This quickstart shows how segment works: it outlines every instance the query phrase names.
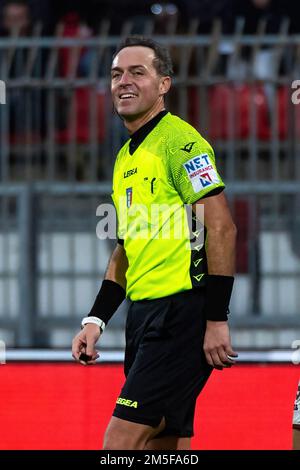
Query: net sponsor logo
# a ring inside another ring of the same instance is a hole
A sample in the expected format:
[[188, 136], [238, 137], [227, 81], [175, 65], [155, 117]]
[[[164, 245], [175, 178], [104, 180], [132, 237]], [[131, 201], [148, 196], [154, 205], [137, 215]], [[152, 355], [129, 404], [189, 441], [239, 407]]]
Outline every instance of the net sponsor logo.
[[200, 169], [194, 172], [189, 175], [190, 178], [193, 178], [200, 175], [204, 176], [205, 172], [209, 172], [209, 171], [213, 170], [213, 166], [211, 165], [207, 165], [209, 166], [204, 167], [206, 168]]
[[188, 177], [193, 187], [195, 193], [196, 193], [211, 185], [220, 183], [220, 180], [216, 171], [208, 154], [203, 154], [195, 157], [184, 163], [183, 165], [186, 171]]
[[209, 165], [210, 163], [209, 156], [206, 154], [202, 154], [194, 157], [189, 160], [183, 164], [184, 167], [188, 175], [191, 176], [193, 175], [195, 171], [199, 169]]

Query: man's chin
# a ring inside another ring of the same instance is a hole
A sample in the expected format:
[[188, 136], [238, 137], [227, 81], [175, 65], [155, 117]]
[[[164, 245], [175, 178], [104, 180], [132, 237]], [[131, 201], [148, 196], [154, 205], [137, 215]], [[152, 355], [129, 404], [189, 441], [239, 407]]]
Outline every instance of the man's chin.
[[134, 121], [140, 117], [140, 114], [134, 112], [124, 111], [119, 111], [117, 110], [118, 115], [124, 120], [130, 122]]

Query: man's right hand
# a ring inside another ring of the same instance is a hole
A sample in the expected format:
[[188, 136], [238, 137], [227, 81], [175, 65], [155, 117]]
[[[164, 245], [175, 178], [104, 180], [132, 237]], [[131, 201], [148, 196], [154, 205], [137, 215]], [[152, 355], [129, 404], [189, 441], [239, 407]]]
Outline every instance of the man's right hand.
[[[84, 327], [74, 338], [72, 342], [72, 355], [74, 359], [84, 365], [91, 365], [96, 363], [96, 360], [99, 356], [98, 352], [96, 351], [95, 346], [101, 334], [100, 329], [97, 324], [89, 323], [84, 326]], [[91, 357], [91, 359], [87, 361], [80, 360], [80, 356], [83, 352], [86, 355]]]

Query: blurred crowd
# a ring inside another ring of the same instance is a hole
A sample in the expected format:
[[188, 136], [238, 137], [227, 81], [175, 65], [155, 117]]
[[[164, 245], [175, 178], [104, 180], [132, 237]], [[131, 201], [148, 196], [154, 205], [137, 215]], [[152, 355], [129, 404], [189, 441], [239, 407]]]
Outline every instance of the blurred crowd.
[[186, 32], [191, 19], [198, 19], [198, 34], [206, 34], [210, 32], [214, 19], [218, 18], [222, 19], [222, 26], [224, 34], [230, 34], [234, 32], [237, 17], [245, 18], [244, 33], [252, 34], [256, 32], [260, 19], [265, 19], [267, 23], [266, 32], [276, 34], [283, 18], [289, 18], [289, 33], [300, 33], [299, 17], [300, 5], [296, 0], [159, 0], [88, 0], [84, 1], [76, 0], [0, 0], [1, 21], [0, 26], [1, 36], [11, 35], [15, 30], [21, 35], [30, 36], [34, 24], [38, 22], [42, 23], [42, 34], [47, 36], [55, 34], [57, 25], [61, 22], [66, 23], [71, 27], [77, 22], [85, 26], [90, 35], [95, 35], [99, 33], [99, 26], [102, 20], [106, 19], [110, 20], [110, 34], [119, 35], [122, 31], [122, 26], [127, 19], [134, 23], [134, 32], [138, 34], [144, 30], [144, 24], [151, 19], [155, 25], [154, 33], [165, 34], [170, 33], [170, 21], [174, 27], [173, 32], [182, 34]]

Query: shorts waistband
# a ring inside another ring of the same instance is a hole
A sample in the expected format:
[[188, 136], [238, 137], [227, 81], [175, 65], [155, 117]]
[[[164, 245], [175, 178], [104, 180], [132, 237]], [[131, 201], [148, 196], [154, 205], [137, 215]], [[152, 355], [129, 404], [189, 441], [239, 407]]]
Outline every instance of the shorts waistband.
[[144, 299], [132, 301], [132, 303], [137, 304], [147, 303], [147, 304], [151, 302], [165, 301], [175, 299], [179, 297], [183, 297], [187, 296], [188, 297], [192, 295], [203, 295], [204, 291], [204, 286], [200, 286], [202, 287], [199, 287], [174, 293], [175, 294], [171, 294], [168, 296], [161, 297], [153, 299]]

